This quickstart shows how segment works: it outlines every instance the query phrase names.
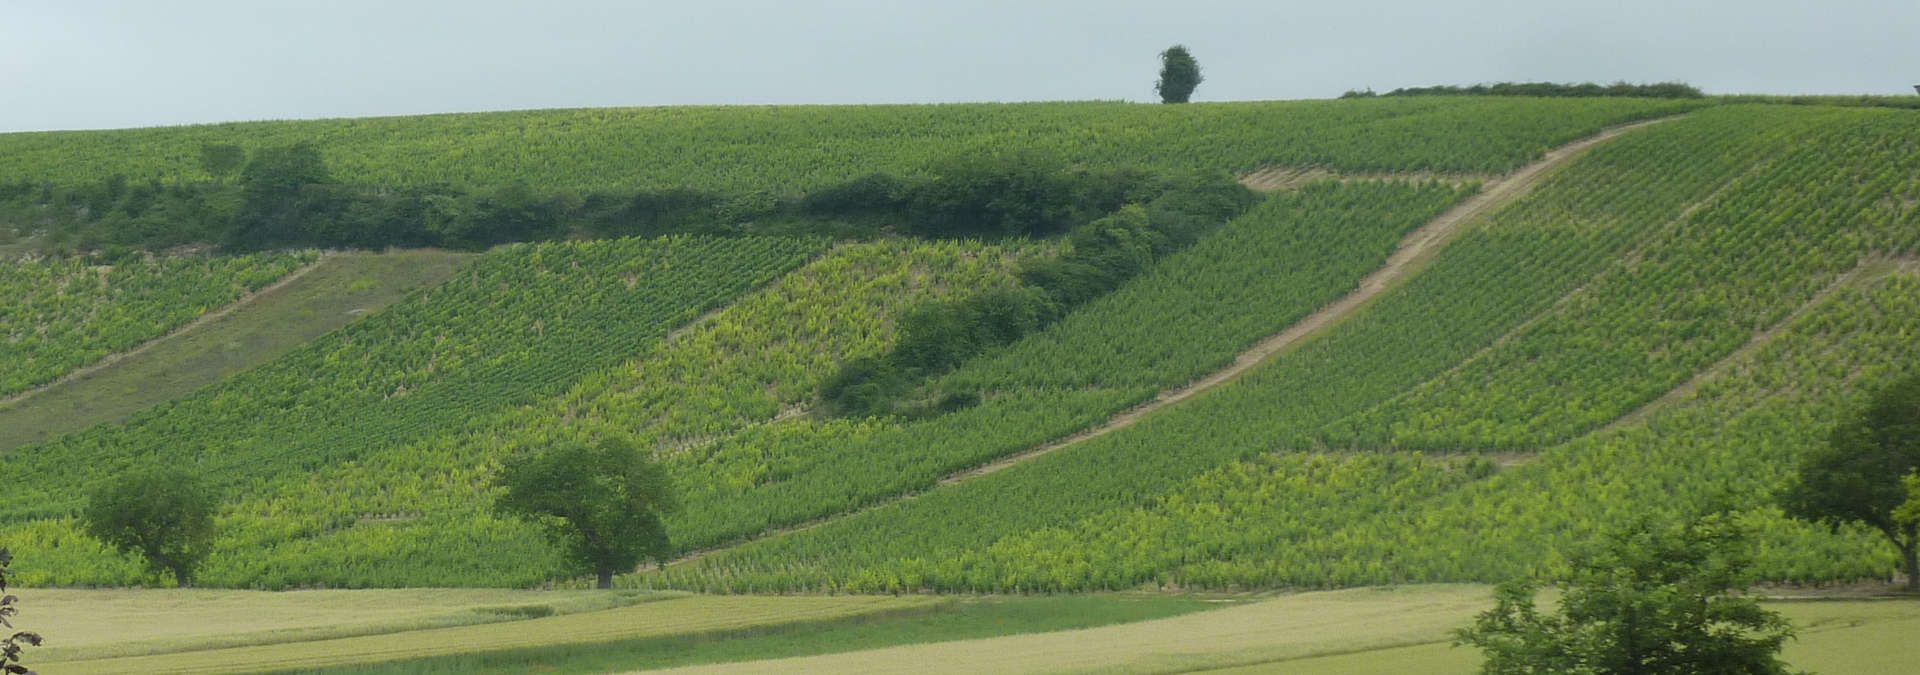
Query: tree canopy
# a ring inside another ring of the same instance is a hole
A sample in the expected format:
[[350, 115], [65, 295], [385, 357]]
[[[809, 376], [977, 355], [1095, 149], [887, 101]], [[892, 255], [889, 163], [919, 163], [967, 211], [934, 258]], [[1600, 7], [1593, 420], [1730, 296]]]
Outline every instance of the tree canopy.
[[1487, 656], [1481, 672], [1496, 675], [1563, 673], [1612, 674], [1772, 674], [1789, 672], [1776, 655], [1793, 630], [1786, 620], [1760, 607], [1755, 599], [1727, 594], [1750, 584], [1751, 547], [1747, 532], [1728, 515], [1716, 514], [1677, 524], [1642, 519], [1606, 535], [1597, 547], [1572, 555], [1557, 615], [1542, 614], [1537, 607], [1533, 582], [1522, 580], [1501, 585], [1496, 592], [1496, 607], [1478, 616], [1473, 626], [1457, 633], [1456, 643], [1480, 647]]
[[1174, 45], [1161, 53], [1162, 67], [1159, 79], [1156, 84], [1156, 92], [1161, 96], [1163, 103], [1185, 103], [1189, 101], [1193, 92], [1204, 79], [1199, 65], [1187, 48], [1182, 45]]
[[671, 552], [671, 543], [661, 517], [679, 508], [667, 474], [624, 435], [611, 434], [589, 439], [567, 439], [538, 452], [517, 456], [505, 462], [493, 484], [504, 491], [494, 506], [502, 513], [524, 517], [545, 526], [552, 540], [564, 546], [569, 559], [597, 576], [597, 588], [611, 588], [614, 574], [631, 571], [645, 558], [663, 563]]
[[1799, 467], [1795, 481], [1784, 491], [1781, 501], [1789, 515], [1837, 527], [1851, 523], [1861, 523], [1882, 533], [1901, 554], [1908, 590], [1920, 592], [1920, 523], [1895, 518], [1895, 511], [1910, 498], [1901, 478], [1920, 470], [1920, 374], [1905, 377], [1877, 394], [1868, 403], [1834, 429], [1827, 444], [1808, 454]]
[[129, 473], [104, 485], [92, 495], [83, 513], [84, 529], [88, 534], [125, 553], [139, 553], [153, 573], [170, 572], [180, 587], [190, 586], [194, 570], [209, 552], [215, 532], [213, 515], [217, 502], [213, 494], [198, 477], [178, 469], [154, 469]]

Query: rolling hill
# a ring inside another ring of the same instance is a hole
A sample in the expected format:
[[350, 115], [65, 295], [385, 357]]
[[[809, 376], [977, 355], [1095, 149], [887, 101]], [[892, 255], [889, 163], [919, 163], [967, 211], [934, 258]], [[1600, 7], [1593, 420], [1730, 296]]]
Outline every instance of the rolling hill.
[[[557, 195], [691, 188], [746, 202], [803, 198], [873, 173], [911, 177], [968, 154], [1041, 153], [1082, 171], [1140, 170], [1144, 186], [1196, 171], [1253, 175], [1251, 206], [1163, 246], [1111, 244], [1116, 232], [1172, 240], [1157, 212], [1136, 231], [1093, 217], [1066, 235], [932, 237], [894, 228], [852, 238], [830, 228], [514, 242], [465, 259], [444, 278], [288, 351], [131, 415], [3, 452], [0, 471], [18, 481], [0, 510], [0, 533], [29, 583], [128, 585], [153, 582], [134, 564], [79, 533], [73, 522], [85, 491], [118, 471], [153, 463], [192, 468], [221, 489], [220, 538], [201, 580], [224, 587], [527, 586], [570, 582], [570, 573], [532, 526], [493, 514], [488, 481], [503, 457], [563, 438], [616, 428], [654, 449], [687, 503], [668, 523], [679, 560], [622, 578], [627, 586], [719, 592], [962, 592], [1319, 588], [1426, 582], [1491, 582], [1554, 563], [1556, 551], [1632, 514], [1731, 504], [1764, 529], [1763, 577], [1812, 584], [1887, 576], [1892, 555], [1863, 531], [1830, 532], [1784, 519], [1769, 496], [1842, 410], [1875, 386], [1912, 371], [1920, 300], [1920, 117], [1910, 110], [1700, 101], [1425, 97], [1414, 99], [1147, 106], [1102, 103], [547, 111], [0, 136], [1, 231], [31, 244], [35, 195], [111, 178], [169, 186], [213, 182], [194, 161], [202, 143], [313, 144], [343, 182], [381, 187], [518, 185]], [[907, 414], [839, 416], [818, 401], [845, 364], [889, 355], [916, 313], [1059, 282], [1038, 273], [1109, 249], [1135, 252], [1131, 272], [1032, 327], [912, 381], [907, 396], [939, 403]], [[158, 294], [65, 296], [68, 316], [107, 317], [127, 301], [163, 314], [69, 362], [21, 376], [27, 387], [147, 341], [319, 256], [298, 251], [202, 257]], [[75, 263], [35, 261], [0, 276], [91, 275]], [[16, 335], [80, 324], [32, 318]]]

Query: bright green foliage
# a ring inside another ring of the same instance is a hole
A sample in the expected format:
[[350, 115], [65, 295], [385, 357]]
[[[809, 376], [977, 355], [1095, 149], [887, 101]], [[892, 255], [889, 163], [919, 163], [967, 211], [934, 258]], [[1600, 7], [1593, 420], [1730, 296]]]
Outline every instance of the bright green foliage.
[[1534, 587], [1527, 581], [1511, 582], [1498, 588], [1496, 608], [1480, 615], [1473, 626], [1457, 633], [1457, 644], [1477, 646], [1487, 654], [1481, 672], [1490, 675], [1572, 674], [1600, 675], [1784, 675], [1790, 671], [1776, 656], [1793, 631], [1788, 621], [1751, 598], [1729, 595], [1751, 584], [1751, 538], [1736, 522], [1722, 514], [1671, 525], [1646, 518], [1608, 534], [1604, 542], [1574, 557], [1556, 615], [1543, 615], [1537, 610]]
[[623, 190], [686, 187], [732, 194], [759, 192], [790, 194], [874, 173], [907, 174], [948, 158], [1017, 150], [1051, 156], [1069, 164], [1235, 172], [1267, 164], [1321, 165], [1350, 170], [1502, 171], [1519, 165], [1549, 148], [1612, 124], [1698, 108], [1694, 101], [1567, 99], [1410, 98], [1385, 100], [1222, 103], [1178, 107], [1096, 102], [1005, 104], [586, 109], [212, 125], [91, 132], [0, 134], [0, 182], [94, 183], [118, 173], [139, 181], [192, 182], [209, 179], [197, 158], [205, 143], [232, 143], [254, 150], [317, 139], [337, 181], [389, 185], [501, 186], [520, 180], [540, 190]]
[[611, 588], [613, 574], [631, 571], [643, 558], [664, 562], [672, 546], [661, 518], [679, 508], [670, 480], [648, 453], [620, 434], [604, 434], [597, 438], [574, 439], [505, 459], [493, 485], [503, 491], [494, 504], [496, 511], [529, 519], [547, 528], [550, 538], [565, 548], [568, 560], [596, 574], [599, 589]]
[[1920, 470], [1916, 470], [1903, 479], [1903, 484], [1906, 489], [1906, 500], [1893, 513], [1895, 524], [1911, 527], [1920, 527]]
[[[1033, 249], [958, 242], [886, 241], [841, 245], [794, 272], [680, 330], [670, 340], [643, 345], [627, 361], [588, 372], [562, 394], [406, 443], [385, 445], [313, 473], [290, 472], [246, 490], [222, 516], [222, 537], [206, 577], [230, 585], [525, 585], [575, 573], [533, 528], [490, 512], [492, 464], [518, 448], [551, 446], [572, 439], [571, 425], [619, 426], [656, 452], [691, 508], [669, 519], [669, 532], [682, 539], [680, 521], [712, 508], [716, 496], [700, 487], [740, 480], [741, 463], [718, 475], [707, 465], [709, 448], [721, 435], [796, 414], [839, 359], [872, 355], [894, 339], [893, 319], [908, 306], [948, 295], [1009, 284], [1013, 264]], [[61, 541], [58, 524], [43, 521], [20, 533], [48, 543]], [[580, 277], [576, 274], [550, 280], [558, 291]]]
[[269, 284], [316, 258], [312, 252], [225, 257], [190, 255], [129, 256], [106, 265], [76, 257], [19, 259], [0, 262], [0, 331], [0, 398], [46, 383], [111, 354], [155, 338]]
[[1835, 427], [1827, 445], [1804, 456], [1794, 480], [1780, 499], [1789, 515], [1832, 525], [1861, 523], [1882, 533], [1901, 555], [1909, 590], [1920, 591], [1920, 526], [1900, 511], [1909, 500], [1909, 487], [1901, 479], [1920, 470], [1920, 372], [1879, 391], [1870, 402]]
[[102, 485], [89, 498], [82, 519], [87, 534], [125, 553], [137, 554], [145, 561], [150, 571], [171, 573], [179, 587], [189, 586], [195, 570], [208, 555], [215, 532], [213, 517], [217, 502], [212, 493], [198, 477], [177, 469], [150, 469], [123, 474]]
[[[1118, 522], [1174, 516], [1164, 531], [1207, 526], [1207, 513], [1123, 514], [1216, 489], [1196, 476], [1274, 450], [1314, 450], [1330, 439], [1373, 437], [1396, 416], [1365, 414], [1468, 371], [1474, 359], [1514, 347], [1530, 325], [1613, 312], [1662, 330], [1732, 292], [1722, 283], [1659, 283], [1653, 293], [1610, 291], [1593, 310], [1566, 313], [1606, 281], [1678, 251], [1720, 270], [1742, 255], [1767, 258], [1788, 272], [1758, 277], [1775, 290], [1734, 285], [1753, 305], [1745, 325], [1721, 318], [1713, 346], [1683, 360], [1703, 369], [1797, 308], [1864, 257], [1920, 251], [1910, 203], [1912, 172], [1891, 171], [1878, 183], [1853, 175], [1857, 168], [1911, 161], [1912, 120], [1895, 112], [1723, 107], [1611, 140], [1549, 179], [1538, 192], [1463, 233], [1425, 271], [1312, 342], [1215, 391], [1122, 430], [974, 481], [775, 540], [741, 548], [640, 582], [707, 589], [952, 589], [1083, 588], [1153, 579], [1203, 586], [1333, 585], [1506, 578], [1551, 558], [1555, 545], [1633, 512], [1683, 510], [1715, 495], [1732, 494], [1737, 507], [1760, 507], [1837, 403], [1837, 391], [1880, 381], [1914, 331], [1913, 284], [1898, 275], [1858, 292], [1841, 288], [1765, 342], [1764, 358], [1743, 352], [1729, 377], [1707, 380], [1692, 403], [1624, 429], [1581, 437], [1486, 481], [1410, 481], [1398, 508], [1361, 507], [1315, 519], [1312, 537], [1258, 524], [1259, 515], [1216, 528], [1230, 538], [1192, 544], [1185, 559], [1217, 559], [1214, 565], [1159, 567], [1134, 557], [1135, 569], [1078, 571], [1069, 563], [1151, 545], [1155, 540], [1130, 541]], [[1761, 570], [1772, 579], [1835, 579], [1880, 574], [1887, 560], [1852, 532], [1838, 538], [1782, 523], [1767, 528]], [[1533, 349], [1536, 359], [1561, 364], [1585, 354], [1608, 367], [1575, 369], [1573, 388], [1638, 392], [1587, 403], [1617, 418], [1678, 383], [1665, 368], [1612, 367], [1605, 340], [1560, 340], [1568, 355]], [[1827, 213], [1806, 213], [1819, 226], [1743, 245], [1741, 232], [1830, 182], [1873, 186]], [[1634, 350], [1680, 349], [1691, 334], [1666, 328]], [[1295, 502], [1243, 494], [1214, 501], [1282, 504], [1275, 511], [1245, 510], [1279, 520]], [[1567, 437], [1595, 425], [1583, 412], [1557, 422]], [[1863, 322], [1851, 333], [1830, 333], [1814, 319]], [[1194, 314], [1175, 324], [1183, 331], [1214, 322], [1217, 315]], [[1024, 553], [983, 560], [976, 552], [996, 546]], [[1786, 152], [1812, 166], [1761, 161]], [[1369, 486], [1402, 485], [1384, 478], [1354, 479]], [[1694, 247], [1696, 241], [1718, 241], [1728, 252]]]
[[[1920, 218], [1900, 201], [1920, 192], [1920, 131], [1907, 114], [1832, 112], [1796, 114], [1788, 124], [1771, 126], [1779, 151], [1749, 164], [1742, 174], [1689, 217], [1666, 224], [1658, 238], [1626, 252], [1628, 260], [1609, 268], [1453, 370], [1344, 423], [1323, 441], [1334, 446], [1533, 449], [1586, 433], [1660, 396], [1749, 341], [1757, 331], [1776, 325], [1868, 255], [1920, 250]], [[1823, 125], [1817, 132], [1794, 131], [1815, 120]], [[1712, 111], [1711, 117], [1728, 118], [1727, 111]]]
[[[5, 505], [7, 523], [72, 514], [77, 508], [73, 494], [133, 464], [160, 462], [193, 470], [238, 499], [250, 494], [249, 486], [283, 477], [306, 483], [312, 470], [455, 432], [506, 409], [556, 395], [587, 372], [617, 364], [654, 347], [673, 328], [793, 269], [825, 248], [821, 240], [670, 238], [511, 246], [495, 250], [471, 263], [454, 280], [350, 325], [268, 365], [245, 372], [185, 399], [146, 412], [124, 425], [97, 427], [47, 444], [17, 449], [0, 458], [0, 473], [35, 477], [25, 483], [24, 496]], [[270, 519], [253, 524], [268, 530], [223, 533], [223, 537], [307, 540], [354, 521], [350, 515], [344, 523]], [[59, 580], [109, 581], [107, 567], [46, 556], [46, 568]], [[207, 575], [234, 584], [227, 566], [248, 563], [216, 551]], [[351, 492], [323, 483], [314, 498], [345, 505]], [[497, 520], [474, 525], [497, 531], [509, 525]], [[465, 460], [461, 469], [471, 474], [488, 468]], [[42, 531], [41, 541], [58, 545], [58, 533]], [[370, 545], [360, 554], [379, 557], [384, 549]], [[458, 567], [421, 572], [456, 576]], [[286, 510], [283, 504], [265, 503], [269, 512]], [[91, 561], [83, 546], [73, 553]]]

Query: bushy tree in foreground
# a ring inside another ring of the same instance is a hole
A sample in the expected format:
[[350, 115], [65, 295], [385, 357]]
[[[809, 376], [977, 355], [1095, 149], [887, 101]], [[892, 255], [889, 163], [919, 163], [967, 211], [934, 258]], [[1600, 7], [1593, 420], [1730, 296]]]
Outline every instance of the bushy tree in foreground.
[[1896, 518], [1895, 513], [1910, 498], [1901, 478], [1920, 470], [1920, 373], [1901, 380], [1876, 395], [1864, 408], [1835, 428], [1827, 444], [1808, 455], [1800, 465], [1794, 482], [1782, 494], [1781, 502], [1789, 515], [1835, 526], [1858, 522], [1881, 532], [1898, 551], [1907, 580], [1907, 590], [1920, 593], [1920, 520]]
[[1751, 548], [1746, 532], [1727, 515], [1713, 515], [1675, 525], [1644, 519], [1606, 536], [1602, 545], [1572, 557], [1557, 614], [1542, 614], [1535, 601], [1535, 586], [1529, 581], [1509, 582], [1498, 587], [1496, 607], [1480, 615], [1473, 626], [1458, 632], [1455, 643], [1477, 646], [1487, 655], [1482, 671], [1491, 675], [1574, 674], [1772, 674], [1789, 672], [1776, 655], [1793, 631], [1787, 621], [1750, 598], [1728, 594], [1750, 583]]
[[623, 436], [616, 435], [587, 440], [565, 440], [540, 452], [509, 458], [493, 483], [504, 491], [495, 506], [503, 514], [521, 516], [545, 526], [554, 541], [566, 547], [568, 559], [596, 575], [598, 588], [609, 589], [615, 574], [634, 570], [644, 558], [664, 563], [672, 548], [661, 517], [678, 508], [667, 474], [648, 455]]
[[103, 486], [91, 496], [82, 516], [84, 529], [88, 534], [125, 553], [139, 553], [154, 573], [170, 572], [180, 587], [190, 586], [193, 572], [209, 551], [215, 534], [213, 516], [217, 503], [211, 491], [196, 477], [181, 470], [157, 469], [130, 473]]
[[17, 597], [7, 593], [8, 583], [11, 574], [10, 565], [12, 557], [10, 551], [0, 547], [0, 627], [12, 632], [4, 639], [0, 639], [0, 672], [22, 675], [33, 675], [33, 672], [20, 663], [24, 646], [41, 646], [43, 639], [36, 633], [25, 631], [12, 631], [12, 618], [18, 614]]
[[1182, 45], [1174, 45], [1161, 53], [1162, 67], [1159, 79], [1156, 84], [1156, 92], [1161, 96], [1163, 103], [1185, 103], [1189, 101], [1193, 92], [1204, 79], [1198, 64], [1187, 48]]

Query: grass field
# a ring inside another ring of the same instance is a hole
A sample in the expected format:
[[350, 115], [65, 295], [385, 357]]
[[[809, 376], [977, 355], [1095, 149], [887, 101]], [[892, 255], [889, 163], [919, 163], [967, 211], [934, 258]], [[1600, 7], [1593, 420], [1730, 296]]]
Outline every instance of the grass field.
[[[231, 673], [288, 670], [400, 660], [469, 652], [585, 644], [757, 628], [922, 608], [949, 601], [931, 597], [819, 596], [779, 597], [601, 594], [637, 604], [597, 611], [559, 613], [596, 597], [568, 592], [458, 591], [323, 591], [315, 595], [228, 591], [245, 598], [181, 595], [176, 591], [105, 591], [99, 593], [146, 593], [139, 601], [74, 600], [70, 610], [34, 608], [46, 623], [19, 622], [45, 632], [51, 643], [46, 654], [34, 654], [33, 665], [49, 673]], [[121, 622], [93, 622], [105, 604]], [[107, 641], [114, 635], [140, 636], [131, 646]], [[52, 650], [67, 640], [80, 641], [71, 653]], [[100, 657], [117, 651], [139, 655]], [[235, 640], [252, 641], [249, 646], [231, 646]], [[276, 630], [284, 642], [269, 642]], [[282, 626], [261, 632], [257, 626]]]
[[[49, 673], [282, 672], [358, 674], [508, 672], [579, 673], [671, 668], [686, 672], [1184, 672], [1215, 669], [1240, 673], [1473, 673], [1478, 653], [1448, 645], [1450, 631], [1491, 605], [1489, 588], [1478, 585], [1425, 585], [1251, 596], [1126, 593], [1032, 596], [706, 596], [675, 593], [475, 590], [319, 591], [276, 592], [185, 590], [28, 590], [20, 625], [47, 633], [51, 645], [29, 653], [29, 664]], [[1851, 598], [1768, 601], [1799, 629], [1783, 655], [1793, 667], [1831, 674], [1899, 672], [1920, 657], [1920, 599]]]
[[55, 384], [30, 397], [0, 407], [0, 452], [98, 424], [120, 421], [149, 406], [179, 398], [239, 371], [271, 360], [361, 316], [377, 312], [415, 290], [447, 280], [468, 256], [434, 251], [409, 251], [388, 253], [346, 253], [329, 256], [299, 278], [257, 296], [224, 315], [179, 331], [86, 375]]

